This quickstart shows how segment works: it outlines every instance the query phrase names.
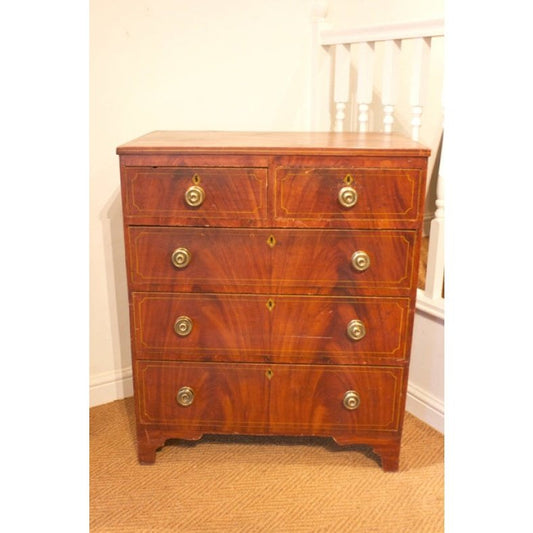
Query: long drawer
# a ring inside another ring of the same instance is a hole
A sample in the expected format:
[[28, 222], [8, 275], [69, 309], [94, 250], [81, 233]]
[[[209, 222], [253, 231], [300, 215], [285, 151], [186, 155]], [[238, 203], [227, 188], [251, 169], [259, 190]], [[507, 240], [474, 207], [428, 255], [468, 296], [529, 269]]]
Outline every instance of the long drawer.
[[361, 431], [395, 431], [399, 429], [402, 406], [399, 401], [383, 402], [383, 398], [398, 398], [404, 387], [404, 369], [400, 367], [325, 366], [206, 363], [183, 363], [138, 361], [136, 365], [136, 374], [139, 381], [137, 399], [140, 422], [144, 424], [163, 424], [168, 426], [183, 427], [186, 432], [233, 432], [323, 435], [331, 435]]
[[132, 298], [134, 312], [135, 350], [138, 359], [299, 362], [350, 363], [396, 362], [406, 359], [410, 309], [408, 298], [359, 298], [288, 296], [276, 296], [208, 294], [134, 293]]
[[413, 249], [416, 245], [417, 234], [413, 231], [373, 230], [316, 230], [260, 229], [145, 227], [128, 227], [127, 234], [129, 241], [130, 285], [133, 290], [154, 290], [267, 293], [272, 292], [287, 292], [300, 294], [403, 295], [410, 294], [414, 281]]

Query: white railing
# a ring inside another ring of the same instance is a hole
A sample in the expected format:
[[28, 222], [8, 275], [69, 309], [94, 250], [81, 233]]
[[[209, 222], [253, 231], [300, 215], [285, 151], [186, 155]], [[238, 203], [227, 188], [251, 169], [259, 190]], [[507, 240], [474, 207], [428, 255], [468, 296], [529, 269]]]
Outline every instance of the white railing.
[[[442, 19], [438, 19], [338, 30], [328, 29], [326, 23], [327, 2], [318, 1], [313, 4], [313, 48], [310, 128], [320, 130], [323, 123], [324, 93], [329, 94], [328, 117], [329, 129], [336, 131], [354, 130], [363, 132], [374, 131], [393, 132], [396, 126], [405, 128], [405, 122], [395, 120], [401, 83], [408, 86], [409, 134], [413, 140], [419, 141], [424, 107], [430, 73], [429, 69], [433, 37], [444, 37], [444, 23]], [[443, 285], [444, 281], [444, 155], [441, 149], [435, 205], [436, 209], [430, 225], [425, 289], [418, 289], [417, 308], [443, 319], [444, 315]], [[378, 126], [370, 122], [370, 109], [380, 104], [382, 118]], [[402, 53], [405, 47], [409, 49], [409, 64], [407, 68]], [[380, 103], [374, 102], [374, 94], [380, 94]], [[399, 73], [403, 66], [402, 80]], [[354, 83], [354, 71], [358, 76]], [[380, 54], [375, 53], [378, 45]]]

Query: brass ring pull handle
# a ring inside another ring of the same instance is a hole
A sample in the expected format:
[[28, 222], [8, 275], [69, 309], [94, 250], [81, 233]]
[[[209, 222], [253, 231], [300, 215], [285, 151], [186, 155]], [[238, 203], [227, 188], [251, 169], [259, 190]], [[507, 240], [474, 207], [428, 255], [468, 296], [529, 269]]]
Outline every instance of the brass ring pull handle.
[[188, 335], [191, 333], [193, 326], [193, 321], [187, 316], [181, 316], [176, 319], [174, 326], [174, 330], [176, 334], [183, 337]]
[[192, 185], [186, 190], [185, 195], [185, 200], [188, 205], [192, 207], [196, 207], [200, 206], [203, 202], [205, 198], [205, 193], [203, 188], [198, 185]]
[[340, 189], [338, 195], [338, 200], [340, 204], [344, 207], [348, 208], [352, 207], [357, 203], [358, 197], [357, 191], [353, 187], [349, 186], [345, 186]]
[[360, 397], [359, 395], [356, 391], [350, 390], [345, 393], [343, 400], [343, 404], [346, 409], [350, 410], [354, 410], [358, 408], [360, 404]]
[[366, 252], [359, 250], [354, 252], [351, 259], [352, 265], [356, 270], [361, 272], [367, 270], [370, 265], [370, 258]]
[[186, 267], [190, 262], [191, 258], [191, 254], [188, 249], [183, 247], [179, 247], [173, 251], [171, 258], [173, 264], [176, 268], [181, 269]]
[[361, 340], [366, 334], [366, 330], [365, 326], [362, 321], [355, 319], [349, 322], [347, 326], [347, 333], [350, 339], [357, 341]]
[[178, 404], [184, 407], [188, 407], [193, 403], [194, 399], [194, 391], [190, 387], [184, 386], [179, 389], [176, 398]]

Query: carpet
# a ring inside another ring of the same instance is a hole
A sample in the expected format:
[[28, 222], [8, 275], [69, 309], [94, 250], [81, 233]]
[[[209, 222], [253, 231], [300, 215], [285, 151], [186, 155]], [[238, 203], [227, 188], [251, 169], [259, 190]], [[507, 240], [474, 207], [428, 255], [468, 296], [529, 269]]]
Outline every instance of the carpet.
[[197, 442], [171, 441], [157, 453], [155, 465], [139, 465], [136, 456], [133, 398], [90, 408], [90, 532], [314, 532], [374, 532], [431, 533], [444, 531], [444, 439], [442, 435], [413, 416], [406, 412], [399, 472], [386, 473], [381, 470], [379, 459], [369, 448], [362, 446], [339, 447], [332, 440], [316, 438], [207, 436]]

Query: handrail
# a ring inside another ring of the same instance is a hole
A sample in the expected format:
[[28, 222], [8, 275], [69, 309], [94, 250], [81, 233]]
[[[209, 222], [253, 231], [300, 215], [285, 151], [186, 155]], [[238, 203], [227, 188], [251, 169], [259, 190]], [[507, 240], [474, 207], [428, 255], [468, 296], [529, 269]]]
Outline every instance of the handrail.
[[363, 42], [374, 42], [392, 40], [401, 40], [413, 38], [424, 38], [444, 36], [444, 19], [438, 18], [425, 20], [403, 22], [337, 30], [323, 30], [320, 34], [320, 45], [325, 46], [340, 44], [353, 44]]

